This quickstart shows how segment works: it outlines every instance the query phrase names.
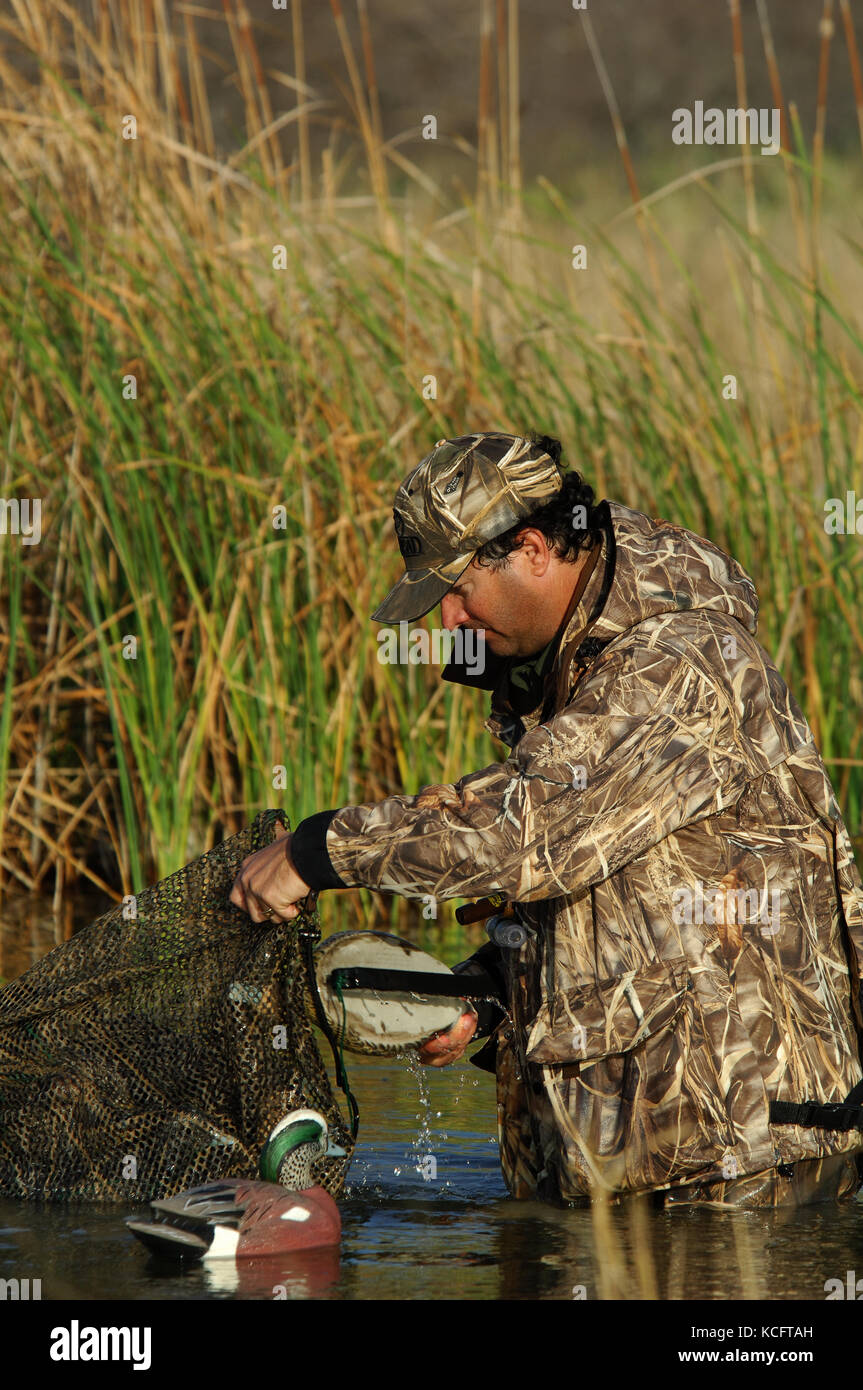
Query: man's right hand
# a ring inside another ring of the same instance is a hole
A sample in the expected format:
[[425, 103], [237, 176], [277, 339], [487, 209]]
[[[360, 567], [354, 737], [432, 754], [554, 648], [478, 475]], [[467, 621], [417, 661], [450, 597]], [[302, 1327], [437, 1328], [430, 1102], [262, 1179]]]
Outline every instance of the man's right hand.
[[434, 1067], [443, 1067], [456, 1061], [464, 1052], [476, 1030], [477, 1024], [477, 1017], [475, 1012], [471, 1010], [466, 1013], [447, 1031], [435, 1034], [418, 1049], [418, 1055], [421, 1062]]

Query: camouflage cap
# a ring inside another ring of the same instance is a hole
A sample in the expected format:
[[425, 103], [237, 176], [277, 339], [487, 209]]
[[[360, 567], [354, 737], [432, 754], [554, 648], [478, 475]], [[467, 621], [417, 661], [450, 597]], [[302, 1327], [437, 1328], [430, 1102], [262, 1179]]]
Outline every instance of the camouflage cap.
[[470, 563], [475, 553], [485, 542], [504, 532], [560, 491], [563, 476], [557, 464], [535, 441], [509, 434], [488, 431], [440, 441], [400, 485], [394, 500], [394, 526], [406, 571], [372, 615], [373, 622], [394, 622], [418, 619], [437, 605]]

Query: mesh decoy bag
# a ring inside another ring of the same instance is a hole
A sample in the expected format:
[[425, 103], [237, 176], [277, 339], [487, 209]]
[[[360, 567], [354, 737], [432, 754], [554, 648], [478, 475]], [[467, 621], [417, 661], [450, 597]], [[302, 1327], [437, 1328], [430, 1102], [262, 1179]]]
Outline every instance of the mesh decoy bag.
[[317, 931], [315, 920], [303, 915], [289, 923], [256, 924], [228, 898], [242, 859], [272, 841], [281, 811], [264, 811], [247, 828], [134, 898], [105, 914], [0, 991], [0, 1193], [26, 1198], [144, 1202], [212, 1179], [257, 1176], [260, 1153], [273, 1127], [292, 1109], [309, 1107], [320, 1110], [347, 1158], [321, 1157], [312, 1169], [313, 1178], [335, 1195], [342, 1186], [353, 1146], [315, 1042], [308, 1014], [306, 968], [300, 933]]

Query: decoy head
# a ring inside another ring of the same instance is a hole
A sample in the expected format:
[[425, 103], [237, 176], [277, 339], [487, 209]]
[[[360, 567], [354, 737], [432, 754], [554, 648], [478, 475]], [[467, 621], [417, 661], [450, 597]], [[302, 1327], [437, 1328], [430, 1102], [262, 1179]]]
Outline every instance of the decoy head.
[[329, 1141], [328, 1127], [325, 1118], [318, 1112], [307, 1108], [290, 1112], [273, 1130], [262, 1151], [259, 1166], [261, 1177], [266, 1181], [278, 1184], [292, 1191], [302, 1191], [314, 1185], [311, 1176], [311, 1165], [320, 1156], [346, 1157], [346, 1150]]

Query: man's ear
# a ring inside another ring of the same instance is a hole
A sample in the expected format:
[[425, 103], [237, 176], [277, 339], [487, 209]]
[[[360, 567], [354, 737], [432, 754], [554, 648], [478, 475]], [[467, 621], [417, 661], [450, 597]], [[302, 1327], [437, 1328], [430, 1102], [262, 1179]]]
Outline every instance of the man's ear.
[[527, 528], [519, 534], [523, 537], [523, 542], [520, 548], [531, 571], [534, 575], [539, 576], [547, 572], [553, 557], [553, 553], [543, 533], [535, 528]]

